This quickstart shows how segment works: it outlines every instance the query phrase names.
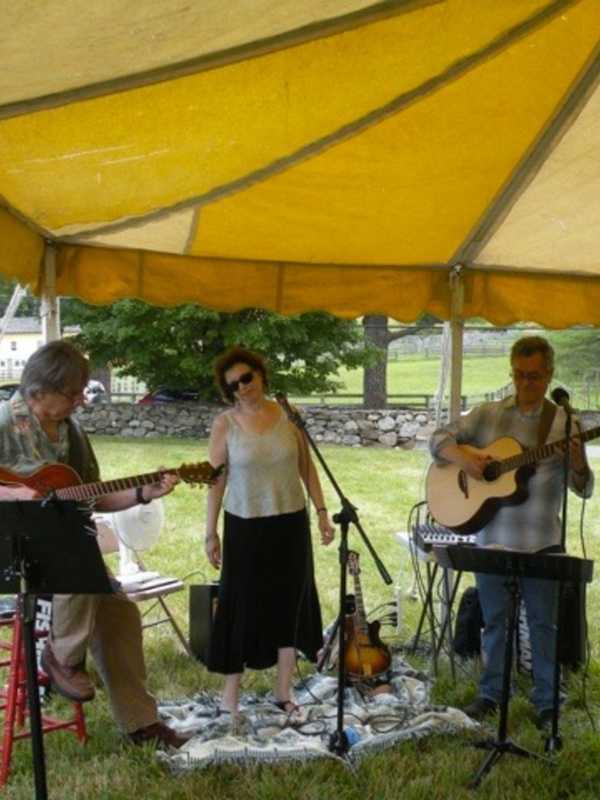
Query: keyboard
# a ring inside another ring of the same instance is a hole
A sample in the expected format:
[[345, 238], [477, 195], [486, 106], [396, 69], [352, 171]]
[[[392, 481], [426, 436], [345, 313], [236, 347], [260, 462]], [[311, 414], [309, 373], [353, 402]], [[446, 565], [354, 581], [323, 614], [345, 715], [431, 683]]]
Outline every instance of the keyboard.
[[434, 523], [422, 523], [413, 527], [412, 532], [401, 531], [395, 533], [396, 540], [408, 549], [414, 551], [421, 560], [435, 560], [433, 550], [434, 546], [449, 545], [476, 545], [476, 535], [459, 535], [449, 529]]
[[473, 534], [467, 535], [460, 535], [449, 529], [436, 523], [430, 522], [417, 524], [413, 529], [412, 533], [416, 546], [426, 552], [432, 551], [433, 546], [446, 545], [475, 545], [477, 536]]

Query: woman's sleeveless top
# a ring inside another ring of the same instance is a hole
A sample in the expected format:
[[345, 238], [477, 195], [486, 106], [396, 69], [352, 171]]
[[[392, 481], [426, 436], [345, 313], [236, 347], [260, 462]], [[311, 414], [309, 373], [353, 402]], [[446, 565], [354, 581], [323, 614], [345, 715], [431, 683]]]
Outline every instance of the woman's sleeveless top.
[[299, 511], [306, 505], [299, 474], [298, 443], [294, 428], [282, 411], [278, 409], [279, 417], [272, 427], [261, 433], [246, 432], [239, 425], [230, 411], [226, 413], [228, 428], [226, 439], [228, 466], [227, 488], [224, 503], [225, 511], [243, 518], [263, 517]]

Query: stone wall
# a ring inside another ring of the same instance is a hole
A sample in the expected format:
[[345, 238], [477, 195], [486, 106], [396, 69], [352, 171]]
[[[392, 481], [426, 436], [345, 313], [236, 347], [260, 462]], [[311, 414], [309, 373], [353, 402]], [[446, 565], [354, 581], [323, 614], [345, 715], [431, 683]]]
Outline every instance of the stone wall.
[[[352, 407], [310, 406], [300, 410], [308, 430], [316, 442], [334, 443], [349, 446], [412, 447], [427, 440], [433, 428], [429, 412], [404, 409], [372, 411]], [[155, 405], [103, 404], [81, 409], [77, 414], [87, 433], [137, 438], [179, 437], [206, 438], [209, 434], [212, 418], [222, 410], [221, 406], [184, 403]]]

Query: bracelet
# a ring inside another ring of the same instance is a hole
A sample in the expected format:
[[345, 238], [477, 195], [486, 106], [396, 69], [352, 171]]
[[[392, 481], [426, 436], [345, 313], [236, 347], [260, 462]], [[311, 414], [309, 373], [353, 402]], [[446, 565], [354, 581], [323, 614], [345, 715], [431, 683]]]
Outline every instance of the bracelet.
[[143, 504], [145, 505], [150, 503], [152, 499], [145, 499], [143, 495], [143, 487], [139, 486], [136, 489], [136, 503], [139, 504]]
[[327, 508], [325, 507], [321, 507], [316, 509], [316, 513], [319, 514], [323, 512], [327, 512]]

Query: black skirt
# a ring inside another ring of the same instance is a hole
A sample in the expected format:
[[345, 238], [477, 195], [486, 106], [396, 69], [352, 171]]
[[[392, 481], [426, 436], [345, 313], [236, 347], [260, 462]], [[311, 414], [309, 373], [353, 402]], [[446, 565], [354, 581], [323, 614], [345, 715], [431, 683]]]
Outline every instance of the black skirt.
[[261, 518], [244, 519], [225, 512], [221, 576], [217, 610], [215, 616], [208, 664], [211, 671], [227, 674], [240, 673], [246, 668], [263, 669], [277, 664], [278, 648], [292, 647], [302, 652], [312, 661], [316, 661], [316, 654], [322, 645], [322, 619], [315, 583], [311, 539], [306, 509], [297, 512]]

